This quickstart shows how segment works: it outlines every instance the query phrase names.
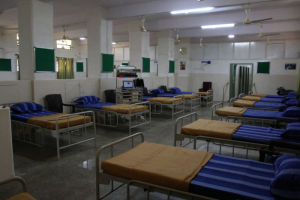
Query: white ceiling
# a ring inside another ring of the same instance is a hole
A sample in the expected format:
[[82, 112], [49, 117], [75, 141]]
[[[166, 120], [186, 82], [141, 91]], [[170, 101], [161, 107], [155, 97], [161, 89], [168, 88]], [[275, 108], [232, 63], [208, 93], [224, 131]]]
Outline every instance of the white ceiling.
[[[221, 0], [205, 0], [201, 1], [193, 0], [42, 0], [48, 2], [52, 2], [54, 6], [55, 37], [61, 37], [62, 33], [62, 26], [66, 24], [67, 30], [67, 36], [74, 38], [87, 35], [86, 30], [86, 19], [90, 10], [100, 6], [107, 9], [107, 18], [113, 20], [114, 24], [113, 30], [114, 40], [118, 42], [123, 41], [128, 41], [128, 30], [129, 24], [139, 24], [139, 20], [141, 16], [145, 16], [147, 29], [153, 31], [178, 30], [181, 37], [192, 38], [204, 37], [206, 41], [213, 41], [214, 38], [220, 40], [227, 40], [226, 36], [229, 34], [236, 34], [236, 40], [261, 40], [258, 36], [259, 30], [258, 24], [245, 25], [243, 22], [245, 18], [244, 7], [251, 7], [251, 20], [272, 17], [274, 20], [264, 23], [263, 30], [264, 33], [281, 33], [274, 39], [284, 39], [300, 37], [300, 0]], [[16, 4], [17, 0], [1, 0], [0, 9], [0, 27], [7, 29], [17, 29], [17, 13]], [[168, 13], [173, 10], [207, 7], [212, 6], [216, 8], [210, 13], [178, 16], [172, 16]], [[201, 30], [200, 26], [210, 24], [221, 24], [224, 23], [236, 23], [236, 27], [228, 29], [206, 30]], [[154, 41], [156, 33], [152, 33], [151, 37]]]

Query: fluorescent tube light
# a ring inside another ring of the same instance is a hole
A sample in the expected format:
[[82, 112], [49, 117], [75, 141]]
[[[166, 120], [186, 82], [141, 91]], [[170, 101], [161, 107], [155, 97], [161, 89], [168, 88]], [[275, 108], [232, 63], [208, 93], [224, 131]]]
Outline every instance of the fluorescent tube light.
[[117, 42], [112, 42], [112, 45], [115, 45], [116, 43]]
[[210, 25], [206, 25], [200, 27], [203, 29], [209, 29], [224, 28], [228, 28], [233, 27], [236, 25], [233, 23], [229, 24], [224, 24]]
[[228, 38], [232, 39], [235, 38], [235, 35], [231, 34], [227, 36], [229, 37]]
[[79, 39], [82, 41], [88, 39], [85, 37], [80, 37]]
[[214, 7], [201, 7], [203, 8], [188, 9], [183, 10], [179, 10], [171, 11], [170, 14], [174, 15], [187, 14], [191, 14], [204, 12], [209, 11], [214, 9]]

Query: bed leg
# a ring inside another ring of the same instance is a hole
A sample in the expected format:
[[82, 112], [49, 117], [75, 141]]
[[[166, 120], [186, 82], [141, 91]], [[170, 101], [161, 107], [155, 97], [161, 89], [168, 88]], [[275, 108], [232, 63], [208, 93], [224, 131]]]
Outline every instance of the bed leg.
[[196, 145], [197, 139], [198, 138], [194, 137], [194, 144], [193, 148], [196, 149]]
[[57, 133], [56, 138], [57, 154], [57, 158], [59, 161], [60, 157], [60, 151], [59, 138], [59, 133]]
[[127, 200], [130, 200], [130, 184], [127, 184]]

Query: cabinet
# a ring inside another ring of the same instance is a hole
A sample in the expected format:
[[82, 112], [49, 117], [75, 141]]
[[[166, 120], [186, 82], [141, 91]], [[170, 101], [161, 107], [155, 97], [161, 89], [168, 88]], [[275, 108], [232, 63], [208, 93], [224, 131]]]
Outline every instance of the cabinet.
[[116, 103], [119, 104], [128, 104], [137, 103], [142, 101], [142, 97], [143, 93], [142, 89], [132, 89], [128, 90], [120, 88], [119, 88], [117, 89], [116, 90]]

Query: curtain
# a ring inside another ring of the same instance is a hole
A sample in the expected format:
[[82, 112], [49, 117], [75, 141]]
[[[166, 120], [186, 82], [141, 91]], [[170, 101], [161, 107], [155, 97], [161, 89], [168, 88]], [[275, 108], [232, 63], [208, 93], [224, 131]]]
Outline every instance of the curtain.
[[57, 79], [74, 79], [74, 74], [73, 63], [73, 59], [71, 58], [63, 58], [57, 57], [58, 66]]

